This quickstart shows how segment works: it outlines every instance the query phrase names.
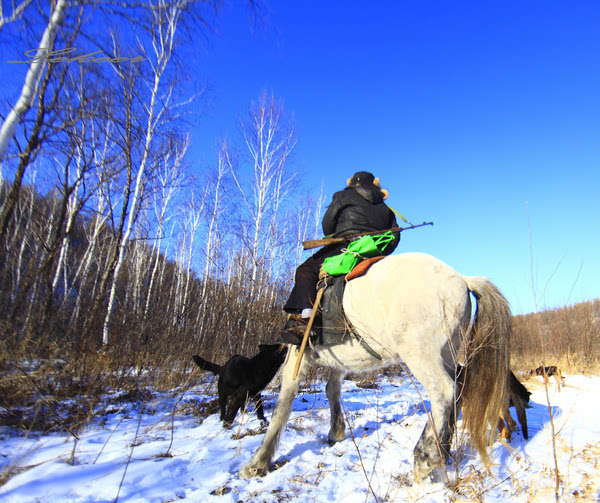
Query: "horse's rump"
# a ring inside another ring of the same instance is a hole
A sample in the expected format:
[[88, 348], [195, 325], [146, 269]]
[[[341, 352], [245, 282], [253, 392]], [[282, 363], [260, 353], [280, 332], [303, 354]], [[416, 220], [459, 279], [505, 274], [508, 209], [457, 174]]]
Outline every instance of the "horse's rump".
[[428, 358], [440, 359], [440, 354], [445, 346], [458, 360], [470, 321], [471, 303], [467, 286], [464, 278], [442, 262], [428, 255], [417, 253], [408, 253], [400, 255], [392, 255], [372, 265], [366, 275], [355, 279], [347, 284], [343, 302], [345, 313], [352, 325], [368, 342], [372, 342], [388, 352], [392, 358], [404, 360], [406, 354], [417, 352]]

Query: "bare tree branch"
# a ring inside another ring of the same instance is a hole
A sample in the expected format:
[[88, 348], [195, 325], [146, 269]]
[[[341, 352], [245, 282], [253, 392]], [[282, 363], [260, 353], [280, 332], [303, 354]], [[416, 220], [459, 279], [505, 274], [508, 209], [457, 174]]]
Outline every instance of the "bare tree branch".
[[4, 10], [2, 2], [0, 2], [0, 30], [6, 25], [13, 22], [20, 20], [23, 15], [24, 11], [32, 2], [32, 0], [22, 0], [22, 3], [15, 5], [13, 2], [13, 9], [11, 14], [7, 18], [4, 14]]

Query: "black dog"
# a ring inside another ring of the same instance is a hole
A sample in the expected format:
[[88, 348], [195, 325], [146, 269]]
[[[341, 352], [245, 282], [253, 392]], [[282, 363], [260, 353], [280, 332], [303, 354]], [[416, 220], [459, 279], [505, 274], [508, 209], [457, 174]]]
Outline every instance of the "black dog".
[[202, 369], [219, 375], [218, 388], [220, 411], [220, 418], [226, 428], [231, 426], [239, 409], [244, 406], [247, 400], [253, 400], [257, 408], [257, 415], [260, 420], [265, 421], [261, 392], [273, 378], [285, 359], [287, 352], [287, 346], [282, 344], [265, 345], [261, 343], [259, 353], [250, 359], [240, 355], [234, 355], [223, 366], [212, 363], [203, 359], [197, 355], [193, 355], [194, 362]]

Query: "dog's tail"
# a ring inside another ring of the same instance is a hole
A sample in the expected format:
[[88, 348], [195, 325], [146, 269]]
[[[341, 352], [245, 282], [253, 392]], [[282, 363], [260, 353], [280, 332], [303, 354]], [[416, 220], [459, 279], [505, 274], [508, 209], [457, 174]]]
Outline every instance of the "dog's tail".
[[204, 359], [197, 355], [193, 355], [192, 357], [197, 366], [204, 370], [220, 375], [222, 371], [222, 366], [215, 364]]

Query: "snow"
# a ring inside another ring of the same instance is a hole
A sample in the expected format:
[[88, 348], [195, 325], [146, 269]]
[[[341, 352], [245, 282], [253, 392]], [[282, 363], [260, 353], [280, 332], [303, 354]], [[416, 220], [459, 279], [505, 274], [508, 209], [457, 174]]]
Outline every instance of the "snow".
[[[554, 501], [555, 471], [549, 410], [554, 419], [556, 452], [561, 480], [559, 492], [562, 501], [597, 501], [600, 497], [599, 461], [600, 453], [600, 377], [579, 375], [565, 376], [567, 386], [560, 391], [552, 380], [549, 387], [550, 408], [541, 376], [523, 381], [531, 392], [531, 408], [527, 410], [530, 439], [525, 442], [519, 426], [510, 444], [495, 441], [492, 474], [486, 472], [478, 457], [469, 448], [468, 441], [454, 442], [453, 462], [448, 467], [448, 482], [414, 484], [412, 474], [412, 450], [427, 419], [428, 402], [406, 375], [379, 378], [375, 389], [366, 389], [349, 380], [344, 382], [342, 398], [347, 419], [347, 439], [332, 446], [325, 442], [330, 423], [324, 383], [304, 387], [294, 402], [292, 414], [275, 456], [273, 470], [262, 478], [242, 480], [237, 473], [250, 458], [262, 439], [264, 428], [251, 410], [237, 417], [232, 429], [223, 429], [217, 413], [202, 419], [191, 413], [216, 397], [214, 385], [201, 384], [181, 394], [155, 395], [150, 403], [114, 406], [79, 433], [77, 442], [72, 435], [58, 434], [18, 436], [11, 429], [0, 429], [0, 466], [5, 484], [0, 487], [0, 502], [171, 502], [175, 501], [262, 502], [288, 501], [311, 502], [419, 501], [423, 502], [462, 501]], [[271, 415], [278, 389], [273, 385], [263, 393], [267, 418]]]

